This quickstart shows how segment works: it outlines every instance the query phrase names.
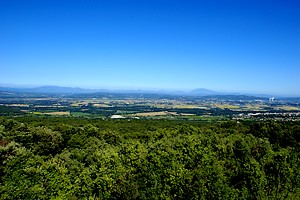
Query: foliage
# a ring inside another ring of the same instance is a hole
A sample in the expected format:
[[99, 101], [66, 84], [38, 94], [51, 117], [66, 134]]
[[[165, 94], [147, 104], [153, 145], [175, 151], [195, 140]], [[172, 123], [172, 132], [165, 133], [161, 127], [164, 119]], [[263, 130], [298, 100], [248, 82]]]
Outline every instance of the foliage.
[[0, 121], [0, 199], [294, 199], [300, 196], [300, 155], [299, 146], [300, 124], [296, 122], [253, 122], [237, 123], [233, 121], [212, 124], [190, 122], [143, 120], [110, 120], [67, 118], [21, 118], [11, 119], [2, 117]]

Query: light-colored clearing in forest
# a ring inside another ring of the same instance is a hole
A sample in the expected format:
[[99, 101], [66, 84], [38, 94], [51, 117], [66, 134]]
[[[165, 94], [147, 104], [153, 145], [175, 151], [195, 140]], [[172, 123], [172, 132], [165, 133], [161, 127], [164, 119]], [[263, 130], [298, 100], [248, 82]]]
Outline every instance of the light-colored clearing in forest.
[[56, 112], [33, 112], [33, 114], [48, 115], [60, 115], [61, 116], [70, 115], [70, 112], [68, 111], [58, 111]]

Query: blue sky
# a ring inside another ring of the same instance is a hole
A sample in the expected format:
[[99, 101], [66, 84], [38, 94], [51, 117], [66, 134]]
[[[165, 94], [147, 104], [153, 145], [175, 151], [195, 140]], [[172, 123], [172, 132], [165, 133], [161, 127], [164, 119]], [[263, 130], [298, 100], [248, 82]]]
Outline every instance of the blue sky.
[[161, 89], [188, 90], [198, 88], [206, 88], [218, 91], [251, 92], [273, 94], [300, 95], [300, 2], [288, 0], [281, 1], [231, 0], [207, 0], [203, 1], [181, 0], [98, 0], [0, 0], [0, 84], [26, 86], [45, 85], [76, 86], [87, 88]]

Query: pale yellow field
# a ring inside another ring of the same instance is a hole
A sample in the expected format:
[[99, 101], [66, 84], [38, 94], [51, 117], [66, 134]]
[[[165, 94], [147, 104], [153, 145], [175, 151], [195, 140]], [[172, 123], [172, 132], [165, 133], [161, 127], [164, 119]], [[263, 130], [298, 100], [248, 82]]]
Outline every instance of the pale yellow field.
[[[9, 104], [5, 106], [18, 107], [29, 107], [29, 105], [27, 104]], [[6, 104], [2, 104], [0, 105], [4, 105]]]
[[196, 114], [183, 113], [180, 113], [181, 116], [192, 116]]
[[289, 106], [281, 106], [277, 108], [285, 110], [287, 111], [300, 110], [300, 108], [299, 107]]
[[110, 106], [105, 104], [101, 104], [97, 103], [92, 105], [95, 107], [112, 107]]
[[42, 114], [55, 115], [70, 115], [70, 112], [68, 111], [59, 111], [61, 112], [57, 111], [59, 112], [52, 112], [44, 113]]
[[51, 105], [43, 106], [45, 105], [37, 105], [33, 107], [38, 108], [62, 108], [67, 106], [63, 106]]
[[157, 116], [171, 115], [176, 116], [192, 116], [195, 114], [183, 113], [170, 112], [164, 111], [160, 111], [162, 112], [152, 112], [138, 113], [133, 116], [137, 116], [144, 117]]
[[33, 114], [44, 115], [58, 115], [62, 116], [66, 115], [70, 115], [70, 112], [68, 111], [58, 111], [56, 112], [44, 112], [46, 113], [40, 112], [33, 112]]
[[207, 109], [205, 107], [201, 107], [197, 105], [177, 105], [173, 107], [176, 108], [182, 108], [193, 109], [198, 108], [203, 109]]
[[228, 109], [239, 109], [240, 107], [241, 106], [226, 104], [213, 104], [217, 107], [223, 109], [227, 108]]
[[175, 112], [170, 112], [162, 111], [160, 112], [152, 112], [138, 113], [134, 115], [137, 116], [146, 116], [144, 117], [149, 116], [155, 116], [170, 115], [179, 115]]

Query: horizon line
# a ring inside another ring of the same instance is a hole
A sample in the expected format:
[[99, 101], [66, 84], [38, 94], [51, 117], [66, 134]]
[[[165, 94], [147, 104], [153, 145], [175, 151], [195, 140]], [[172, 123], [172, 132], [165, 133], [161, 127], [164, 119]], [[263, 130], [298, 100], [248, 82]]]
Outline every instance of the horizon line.
[[245, 91], [223, 90], [218, 90], [210, 89], [202, 87], [195, 87], [194, 89], [190, 89], [168, 88], [157, 88], [145, 87], [141, 87], [117, 86], [106, 86], [101, 87], [77, 86], [56, 85], [50, 84], [14, 84], [0, 83], [0, 87], [15, 89], [32, 89], [44, 87], [51, 87], [70, 88], [74, 89], [93, 90], [100, 90], [119, 91], [117, 90], [126, 91], [137, 91], [141, 90], [147, 92], [176, 92], [191, 93], [196, 90], [207, 90], [208, 92], [219, 93], [221, 94], [214, 94], [217, 95], [245, 95], [260, 96], [258, 95], [267, 96], [288, 97], [300, 97], [300, 94], [283, 94], [277, 93], [279, 94], [261, 92], [249, 91]]

